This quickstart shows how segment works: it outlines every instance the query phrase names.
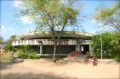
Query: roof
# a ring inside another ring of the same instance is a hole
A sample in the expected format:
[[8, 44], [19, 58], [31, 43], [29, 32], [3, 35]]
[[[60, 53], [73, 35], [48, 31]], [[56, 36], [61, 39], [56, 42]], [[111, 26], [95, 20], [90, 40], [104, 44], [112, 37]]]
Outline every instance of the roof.
[[[51, 38], [52, 36], [51, 32], [49, 31], [43, 31], [39, 32], [29, 32], [21, 34], [16, 36], [16, 40], [25, 39], [33, 39], [38, 38], [36, 39], [45, 38]], [[61, 34], [61, 38], [81, 38], [92, 37], [94, 34], [89, 33], [85, 32], [80, 32], [68, 31], [64, 31], [62, 35]], [[55, 35], [57, 37], [59, 32], [61, 31], [57, 31]]]

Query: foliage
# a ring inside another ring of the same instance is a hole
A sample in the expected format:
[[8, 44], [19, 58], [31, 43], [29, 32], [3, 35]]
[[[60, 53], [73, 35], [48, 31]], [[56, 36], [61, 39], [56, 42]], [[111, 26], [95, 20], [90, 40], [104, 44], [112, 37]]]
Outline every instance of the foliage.
[[22, 45], [18, 51], [19, 54], [17, 55], [21, 58], [26, 58], [33, 59], [37, 59], [41, 57], [39, 56], [34, 52], [33, 51], [33, 50], [30, 45], [24, 45], [23, 47]]
[[10, 58], [11, 58], [11, 62], [12, 61], [13, 55], [17, 50], [13, 45], [12, 47], [12, 43], [15, 39], [16, 35], [12, 35], [9, 40], [8, 39], [5, 43], [5, 50], [10, 52], [7, 53], [11, 52], [11, 54], [12, 54]]
[[118, 45], [117, 56], [115, 56], [115, 60], [119, 62], [120, 62], [120, 32], [118, 31], [117, 30], [114, 34], [114, 36], [116, 40], [116, 44]]
[[76, 19], [76, 17], [78, 13], [79, 12], [72, 7], [64, 4], [59, 0], [39, 0], [31, 1], [23, 0], [23, 4], [20, 5], [25, 9], [21, 9], [20, 11], [21, 13], [19, 14], [23, 15], [27, 16], [26, 15], [30, 16], [30, 19], [31, 17], [34, 21], [37, 27], [36, 30], [39, 30], [47, 28], [52, 31], [56, 30], [56, 28], [59, 28], [60, 30], [60, 27], [64, 27], [69, 21], [69, 24], [74, 24]]
[[[118, 3], [116, 4], [115, 5], [108, 8], [107, 9], [103, 8], [100, 9], [100, 11], [101, 12], [97, 11], [97, 15], [96, 13], [93, 18], [95, 19], [93, 20], [95, 20], [103, 24], [103, 25], [107, 25], [115, 28], [119, 31], [120, 31], [120, 15], [119, 17], [120, 11], [119, 12], [120, 8], [120, 4]], [[99, 13], [98, 14], [98, 12], [99, 12]]]
[[18, 51], [18, 57], [23, 58], [27, 58], [28, 56], [28, 54], [22, 51]]
[[5, 50], [10, 51], [16, 52], [17, 49], [10, 44], [9, 43], [5, 45]]
[[37, 59], [41, 57], [34, 52], [31, 52], [27, 53], [22, 51], [18, 51], [18, 55], [20, 58], [24, 58], [33, 59]]
[[120, 32], [119, 31], [115, 31], [115, 34], [114, 35], [116, 40], [117, 40], [116, 42], [118, 45], [120, 49]]
[[[101, 34], [102, 39], [102, 43], [103, 51], [102, 49], [103, 54], [103, 58], [106, 58], [111, 57], [109, 58], [115, 57], [120, 54], [119, 48], [117, 44], [114, 42], [116, 42], [115, 35], [114, 33], [106, 32], [105, 32]], [[92, 39], [92, 49], [94, 53], [95, 56], [100, 57], [100, 54], [101, 50], [100, 52], [101, 47], [100, 38], [100, 34], [95, 35]]]
[[36, 59], [40, 58], [40, 56], [33, 52], [34, 53], [29, 53], [28, 56], [29, 59]]
[[[107, 8], [101, 8], [99, 13], [97, 13], [94, 17], [95, 20], [103, 24], [108, 26], [111, 26], [117, 29], [118, 31], [114, 33], [105, 34], [105, 33], [102, 34], [103, 44], [103, 55], [104, 59], [106, 57], [112, 57], [116, 59], [117, 60], [119, 60], [120, 50], [120, 43], [119, 45], [120, 37], [120, 15], [119, 17], [120, 12], [119, 9], [120, 11], [120, 6], [119, 2], [113, 6], [110, 7], [106, 9]], [[98, 35], [94, 37], [93, 42], [93, 50], [97, 56], [100, 56], [100, 42], [99, 33]], [[99, 42], [99, 45], [96, 43]]]
[[21, 49], [22, 51], [27, 53], [32, 52], [33, 52], [33, 50], [30, 45], [24, 45], [20, 47], [20, 51]]
[[13, 45], [12, 47], [12, 43], [15, 39], [16, 35], [12, 35], [9, 40], [8, 39], [5, 43], [5, 50], [10, 51], [16, 52], [17, 50]]

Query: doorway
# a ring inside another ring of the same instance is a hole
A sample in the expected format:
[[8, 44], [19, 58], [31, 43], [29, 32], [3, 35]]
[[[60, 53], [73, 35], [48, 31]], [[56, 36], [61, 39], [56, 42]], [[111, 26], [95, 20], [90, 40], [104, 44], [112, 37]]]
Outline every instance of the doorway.
[[83, 52], [81, 53], [85, 55], [87, 52], [88, 51], [89, 53], [89, 45], [80, 45], [80, 51]]

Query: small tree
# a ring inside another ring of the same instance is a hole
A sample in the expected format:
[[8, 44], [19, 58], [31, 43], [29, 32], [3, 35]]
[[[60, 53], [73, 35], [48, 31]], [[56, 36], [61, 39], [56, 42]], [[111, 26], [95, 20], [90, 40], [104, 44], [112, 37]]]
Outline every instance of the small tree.
[[[37, 31], [41, 31], [41, 29], [47, 29], [47, 27], [49, 31], [50, 29], [51, 36], [54, 42], [53, 60], [55, 60], [56, 51], [57, 45], [62, 34], [64, 30], [67, 25], [71, 25], [75, 24], [78, 13], [78, 10], [75, 9], [71, 6], [72, 4], [75, 0], [66, 0], [69, 1], [69, 5], [65, 4], [62, 3], [61, 0], [29, 0], [31, 1], [27, 0], [23, 0], [23, 4], [20, 6], [24, 7], [20, 10], [21, 13], [20, 14], [29, 16], [33, 19], [35, 24], [36, 24], [36, 27]], [[60, 32], [57, 32], [58, 31]]]
[[12, 46], [12, 43], [15, 39], [16, 35], [13, 35], [9, 38], [11, 39], [8, 39], [5, 43], [5, 50], [9, 51], [13, 51], [13, 53], [16, 52], [17, 49], [16, 48]]
[[5, 50], [10, 51], [16, 52], [16, 48], [12, 46], [12, 45], [8, 43], [8, 44], [5, 45]]

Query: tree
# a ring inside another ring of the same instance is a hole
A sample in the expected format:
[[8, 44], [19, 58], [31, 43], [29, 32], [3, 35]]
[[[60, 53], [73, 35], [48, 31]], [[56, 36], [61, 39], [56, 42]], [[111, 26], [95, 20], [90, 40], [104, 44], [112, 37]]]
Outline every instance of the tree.
[[[108, 57], [113, 58], [120, 55], [119, 47], [117, 43], [116, 42], [116, 35], [117, 37], [116, 33], [104, 32], [101, 34], [102, 38], [102, 43], [103, 51], [102, 49], [103, 53], [103, 58], [107, 58]], [[94, 53], [97, 57], [100, 57], [100, 34], [99, 33], [93, 37], [92, 40], [92, 49]]]
[[6, 43], [12, 44], [13, 40], [14, 42], [15, 40], [16, 35], [11, 35], [10, 39], [7, 40]]
[[71, 6], [72, 4], [75, 0], [68, 0], [69, 4], [70, 5], [67, 5], [61, 2], [61, 0], [30, 0], [32, 1], [27, 0], [23, 0], [23, 4], [20, 5], [23, 7], [20, 11], [21, 12], [20, 14], [22, 15], [29, 16], [33, 19], [35, 24], [36, 24], [36, 27], [37, 31], [41, 31], [41, 29], [46, 29], [48, 28], [50, 30], [51, 36], [54, 42], [54, 48], [53, 57], [53, 61], [56, 61], [55, 57], [56, 53], [57, 44], [59, 43], [59, 40], [64, 30], [67, 25], [74, 25], [76, 23], [76, 19], [78, 14], [78, 10], [75, 9]]
[[119, 16], [120, 12], [120, 6], [119, 2], [113, 6], [110, 7], [106, 9], [104, 8], [102, 8], [98, 11], [96, 12], [98, 13], [93, 16], [94, 20], [95, 20], [103, 24], [103, 27], [105, 25], [114, 27], [115, 28], [119, 31], [120, 31], [120, 14]]
[[11, 51], [15, 52], [16, 50], [16, 48], [12, 46], [12, 43], [15, 39], [16, 35], [12, 35], [9, 40], [8, 39], [5, 43], [5, 50], [10, 51]]
[[114, 33], [114, 37], [116, 41], [116, 45], [117, 43], [119, 50], [120, 48], [120, 32], [116, 31]]

